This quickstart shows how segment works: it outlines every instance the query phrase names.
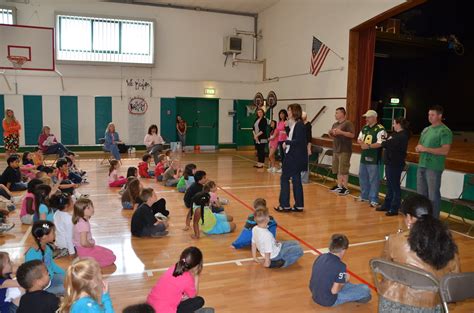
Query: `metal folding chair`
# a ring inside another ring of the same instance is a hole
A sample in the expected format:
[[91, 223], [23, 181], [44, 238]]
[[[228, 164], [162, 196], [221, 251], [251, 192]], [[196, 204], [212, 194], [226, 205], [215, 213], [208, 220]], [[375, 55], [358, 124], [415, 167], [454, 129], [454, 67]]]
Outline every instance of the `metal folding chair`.
[[[463, 206], [469, 208], [473, 213], [474, 211], [474, 199], [469, 199], [466, 194], [466, 190], [474, 188], [474, 175], [471, 175], [471, 176], [467, 178], [463, 187], [463, 190], [458, 198], [450, 200], [451, 205], [451, 209], [446, 219], [444, 220], [447, 222], [458, 206]], [[460, 216], [464, 224], [470, 226], [466, 234], [469, 234], [473, 228], [474, 224], [473, 224], [466, 222], [464, 216], [461, 214]]]
[[448, 313], [449, 309], [447, 304], [453, 302], [458, 302], [463, 301], [469, 299], [474, 299], [474, 272], [467, 272], [465, 273], [455, 273], [447, 274], [442, 277], [440, 284], [440, 293], [444, 309], [446, 313]]

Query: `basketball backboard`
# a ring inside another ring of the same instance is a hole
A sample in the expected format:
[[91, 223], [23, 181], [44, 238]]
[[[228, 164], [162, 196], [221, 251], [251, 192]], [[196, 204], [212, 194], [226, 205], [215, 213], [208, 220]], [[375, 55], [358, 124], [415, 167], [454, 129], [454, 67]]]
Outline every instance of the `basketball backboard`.
[[[0, 69], [32, 70], [41, 71], [55, 71], [54, 44], [54, 28], [32, 26], [0, 24]], [[27, 58], [26, 63], [20, 68], [15, 68], [7, 57], [17, 56]]]

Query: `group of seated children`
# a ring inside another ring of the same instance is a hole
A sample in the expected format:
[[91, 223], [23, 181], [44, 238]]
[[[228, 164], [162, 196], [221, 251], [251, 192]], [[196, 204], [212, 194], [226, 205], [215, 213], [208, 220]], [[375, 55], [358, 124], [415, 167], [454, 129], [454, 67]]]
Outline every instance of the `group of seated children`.
[[[41, 214], [50, 214], [52, 217], [52, 212], [45, 209], [41, 202], [51, 194], [55, 194], [58, 189], [63, 193], [68, 193], [78, 198], [82, 195], [76, 190], [81, 184], [87, 183], [86, 172], [78, 169], [75, 163], [75, 156], [73, 152], [69, 152], [65, 158], [58, 159], [56, 163], [56, 167], [45, 166], [42, 164], [41, 149], [33, 153], [25, 152], [22, 158], [23, 165], [20, 164], [20, 157], [15, 154], [10, 155], [6, 162], [8, 164], [0, 178], [0, 232], [13, 228], [15, 224], [7, 223], [6, 219], [9, 213], [16, 208], [15, 203], [19, 203], [23, 199], [20, 215], [21, 222], [24, 224], [30, 224], [35, 220], [41, 219]], [[26, 196], [13, 196], [11, 192], [22, 191], [27, 189]], [[36, 187], [41, 184], [46, 185], [39, 187], [35, 195]]]
[[154, 171], [150, 169], [150, 164], [152, 159], [152, 155], [146, 152], [142, 157], [142, 161], [138, 164], [139, 176], [142, 178], [154, 178], [158, 181], [163, 181], [163, 176], [167, 169], [171, 166], [172, 162], [170, 155], [171, 155], [171, 150], [167, 150], [162, 154], [158, 155], [155, 161], [156, 162]]
[[[16, 269], [7, 252], [0, 252], [0, 312], [6, 312], [29, 313], [33, 312], [52, 313], [58, 312], [65, 313], [97, 312], [110, 313], [114, 311], [109, 291], [108, 284], [103, 278], [100, 264], [92, 258], [76, 258], [65, 271], [49, 259], [45, 251], [45, 258], [28, 259]], [[203, 267], [203, 255], [200, 249], [196, 247], [187, 247], [180, 255], [179, 260], [162, 275], [149, 293], [145, 303], [128, 306], [123, 312], [188, 312], [211, 313], [215, 311], [211, 308], [204, 308], [204, 299], [198, 295], [199, 291], [199, 280]], [[54, 225], [45, 230], [50, 237], [54, 237]]]

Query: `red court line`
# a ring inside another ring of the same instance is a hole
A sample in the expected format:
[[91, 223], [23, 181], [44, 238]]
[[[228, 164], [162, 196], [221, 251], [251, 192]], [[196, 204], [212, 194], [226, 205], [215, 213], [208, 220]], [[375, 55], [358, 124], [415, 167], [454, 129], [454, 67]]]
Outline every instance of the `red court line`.
[[[323, 254], [323, 253], [314, 247], [285, 228], [278, 224], [277, 227], [287, 234], [291, 237], [300, 242], [304, 245], [306, 246], [320, 255]], [[220, 189], [238, 202], [251, 211], [254, 212], [254, 209], [235, 195], [219, 186], [217, 187]], [[348, 273], [353, 277], [365, 284], [375, 291], [377, 291], [375, 286], [365, 280], [358, 275], [348, 269]]]

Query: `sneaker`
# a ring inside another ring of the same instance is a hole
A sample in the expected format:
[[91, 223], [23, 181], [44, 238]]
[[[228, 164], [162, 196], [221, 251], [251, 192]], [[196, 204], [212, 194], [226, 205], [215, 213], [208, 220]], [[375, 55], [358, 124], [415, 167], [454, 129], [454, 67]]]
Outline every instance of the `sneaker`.
[[15, 204], [11, 203], [12, 204], [8, 204], [7, 207], [8, 211], [11, 212], [15, 210], [16, 208]]
[[369, 202], [369, 200], [368, 199], [364, 199], [359, 196], [360, 197], [355, 198], [355, 201], [362, 202]]
[[157, 213], [153, 216], [156, 216], [154, 217], [160, 220], [165, 221], [169, 219], [164, 215], [161, 213], [159, 212]]
[[61, 248], [63, 249], [58, 249], [53, 251], [53, 259], [64, 257], [69, 255], [68, 249], [66, 248]]
[[267, 172], [273, 172], [273, 167], [269, 167], [267, 170]]
[[294, 212], [303, 212], [304, 210], [304, 208], [302, 207], [297, 207], [295, 206], [291, 208], [291, 211]]
[[277, 170], [276, 169], [276, 173], [282, 173], [282, 169], [281, 168]]
[[341, 187], [337, 185], [333, 186], [330, 190], [329, 188], [329, 191], [334, 192], [338, 192], [344, 187]]
[[223, 205], [227, 205], [229, 204], [229, 200], [225, 198], [219, 198], [220, 203]]
[[372, 201], [370, 202], [370, 206], [374, 208], [378, 208], [380, 205], [378, 202]]
[[0, 225], [0, 233], [6, 232], [12, 229], [13, 227], [14, 229], [15, 224], [13, 223], [3, 223], [1, 224]]
[[161, 231], [163, 232], [159, 232], [151, 234], [151, 237], [156, 238], [158, 238], [166, 236], [168, 233], [168, 231]]
[[269, 267], [270, 268], [281, 268], [285, 263], [286, 262], [282, 259], [279, 260], [271, 261], [271, 263]]
[[344, 196], [349, 194], [350, 192], [347, 188], [343, 187], [341, 187], [338, 192], [336, 192], [337, 195]]

